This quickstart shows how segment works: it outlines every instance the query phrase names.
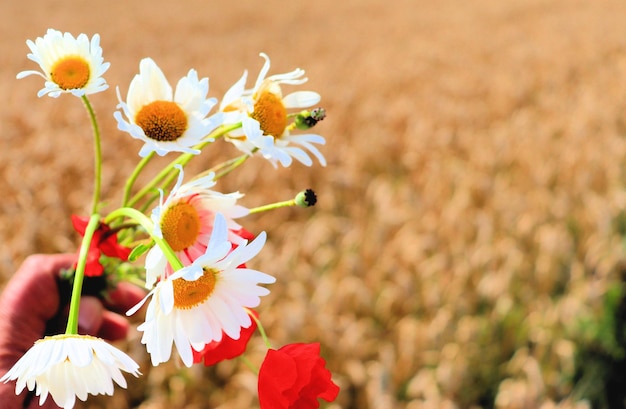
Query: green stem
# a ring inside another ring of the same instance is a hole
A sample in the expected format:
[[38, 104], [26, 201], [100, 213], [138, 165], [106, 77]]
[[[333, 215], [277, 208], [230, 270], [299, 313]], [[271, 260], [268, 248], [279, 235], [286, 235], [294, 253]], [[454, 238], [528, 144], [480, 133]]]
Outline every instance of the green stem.
[[145, 281], [135, 277], [125, 277], [124, 280], [140, 288], [144, 288], [145, 284]]
[[286, 207], [297, 206], [297, 205], [294, 199], [293, 199], [285, 201], [279, 202], [278, 202], [249, 209], [249, 214], [259, 213], [262, 212], [279, 208], [284, 207]]
[[83, 239], [81, 243], [77, 265], [75, 273], [70, 305], [69, 315], [66, 330], [66, 334], [78, 334], [78, 318], [80, 299], [81, 295], [87, 256], [93, 235], [98, 227], [100, 218], [99, 214], [92, 214], [87, 225]]
[[109, 223], [118, 218], [125, 217], [132, 219], [142, 226], [160, 248], [175, 272], [183, 267], [183, 265], [169, 245], [163, 238], [154, 235], [154, 225], [150, 219], [144, 214], [133, 208], [125, 207], [114, 210], [105, 219], [105, 223], [109, 224]]
[[272, 348], [264, 328], [261, 323], [258, 317], [255, 316], [252, 312], [252, 311], [246, 308], [247, 311], [251, 319], [253, 319], [257, 325], [257, 327], [267, 348], [270, 349]]
[[[249, 158], [249, 155], [245, 154], [227, 161], [217, 166], [195, 176], [194, 179], [197, 179], [207, 175], [212, 172], [216, 173], [214, 180], [216, 180], [224, 176], [235, 169], [243, 163]], [[161, 187], [163, 188], [171, 184], [177, 176], [174, 172], [169, 172], [169, 174], [159, 175], [157, 177], [161, 183]], [[159, 194], [154, 194], [144, 202], [140, 209], [141, 211], [145, 212], [154, 200], [159, 198]], [[148, 191], [144, 192], [140, 192], [141, 196], [147, 196]], [[146, 190], [151, 190], [155, 188], [154, 186]], [[135, 204], [135, 201], [131, 201], [130, 204]], [[185, 166], [184, 162], [181, 166]]]
[[223, 167], [223, 171], [221, 167], [219, 172], [216, 172], [215, 179], [216, 180], [226, 175], [237, 168], [238, 167], [246, 161], [250, 156], [251, 155], [244, 154], [239, 157], [234, 159], [231, 164], [230, 162], [227, 167]]
[[258, 376], [259, 372], [259, 368], [258, 368], [252, 364], [248, 358], [243, 355], [240, 355], [239, 357], [240, 361], [244, 363], [254, 374]]
[[142, 211], [142, 212], [146, 213], [152, 204], [152, 203], [159, 199], [160, 197], [159, 193], [155, 192], [156, 193], [146, 199], [142, 205], [138, 210]]
[[[250, 155], [244, 154], [237, 157], [230, 159], [219, 164], [194, 176], [194, 179], [198, 179], [206, 176], [211, 173], [218, 174], [224, 169], [228, 169], [233, 167], [236, 163], [244, 159], [248, 159], [246, 158]], [[232, 168], [228, 171], [233, 170]]]
[[127, 206], [129, 201], [132, 188], [137, 178], [141, 172], [154, 156], [156, 152], [152, 151], [140, 161], [137, 165], [133, 172], [126, 182], [125, 186], [123, 199], [122, 203], [122, 207]]
[[92, 126], [94, 135], [94, 189], [91, 210], [91, 214], [96, 214], [98, 210], [98, 206], [100, 201], [102, 170], [102, 161], [101, 138], [99, 127], [94, 110], [86, 95], [81, 97], [88, 112]]
[[[136, 194], [131, 199], [127, 201], [126, 206], [134, 206], [147, 194], [156, 188], [159, 184], [164, 179], [174, 170], [174, 166], [177, 165], [185, 166], [197, 155], [189, 153], [182, 154], [164, 168], [148, 183]], [[207, 136], [206, 139], [211, 139], [211, 141], [205, 141], [195, 146], [194, 149], [202, 150], [206, 145], [210, 144], [213, 140], [218, 138], [237, 128], [241, 127], [241, 123], [237, 123], [229, 126], [220, 126]]]
[[127, 202], [127, 206], [134, 206], [145, 196], [150, 192], [156, 189], [160, 182], [170, 174], [174, 168], [175, 165], [179, 164], [184, 167], [195, 155], [193, 154], [186, 153], [180, 155], [177, 159], [173, 161], [164, 168], [148, 183], [136, 194]]

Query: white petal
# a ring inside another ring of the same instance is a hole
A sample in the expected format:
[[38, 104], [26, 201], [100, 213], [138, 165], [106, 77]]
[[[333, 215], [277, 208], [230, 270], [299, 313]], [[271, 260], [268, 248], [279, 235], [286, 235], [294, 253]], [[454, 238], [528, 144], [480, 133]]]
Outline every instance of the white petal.
[[289, 94], [283, 98], [283, 102], [286, 108], [303, 108], [310, 107], [319, 103], [321, 97], [318, 93], [311, 91], [300, 91]]
[[173, 310], [175, 301], [174, 298], [173, 279], [168, 279], [158, 284], [162, 288], [158, 291], [158, 295], [159, 305], [161, 310], [165, 314], [169, 314]]
[[270, 68], [270, 60], [266, 53], [260, 53], [260, 56], [265, 59], [265, 63], [260, 71], [255, 84], [254, 89], [256, 90], [259, 88]]
[[187, 335], [183, 330], [181, 321], [175, 323], [176, 327], [174, 331], [174, 342], [181, 358], [183, 362], [187, 367], [191, 367], [193, 363], [193, 356], [189, 339], [186, 335]]
[[241, 97], [244, 91], [245, 85], [247, 78], [247, 71], [244, 71], [242, 77], [223, 95], [221, 106], [220, 104], [220, 109], [222, 109]]
[[154, 291], [150, 291], [143, 299], [125, 313], [127, 316], [131, 316], [135, 314], [145, 303], [150, 296], [152, 296]]
[[[95, 395], [104, 393], [113, 394], [112, 377], [120, 381], [120, 369], [138, 376], [138, 366], [130, 357], [99, 339], [88, 336], [74, 335], [60, 335], [45, 338], [36, 343], [9, 372], [18, 370], [16, 391], [20, 392], [26, 385], [30, 391], [34, 389], [41, 406], [50, 395], [57, 405], [66, 408], [73, 408], [77, 396], [80, 400], [86, 400], [89, 394]], [[50, 356], [43, 367], [38, 359], [45, 356]], [[33, 373], [32, 368], [37, 368], [37, 374]], [[120, 357], [114, 360], [111, 355]], [[126, 384], [122, 376], [121, 383]]]
[[[68, 358], [72, 365], [79, 367], [84, 367], [88, 365], [92, 362], [93, 356], [93, 352], [91, 348], [81, 344], [83, 342], [77, 342], [72, 348], [68, 348], [67, 354]], [[71, 337], [68, 341], [72, 340]]]

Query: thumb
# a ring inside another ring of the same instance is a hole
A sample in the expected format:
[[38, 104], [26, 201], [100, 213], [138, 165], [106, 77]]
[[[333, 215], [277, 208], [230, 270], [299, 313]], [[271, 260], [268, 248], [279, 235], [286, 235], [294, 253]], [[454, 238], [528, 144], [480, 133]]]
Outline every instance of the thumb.
[[104, 306], [98, 298], [91, 296], [85, 296], [81, 298], [78, 317], [78, 330], [79, 334], [97, 336], [98, 333], [102, 325], [103, 319]]
[[[0, 350], [0, 374], [5, 374], [15, 363], [45, 332], [46, 322], [55, 315], [59, 307], [59, 297], [56, 279], [59, 269], [71, 266], [71, 256], [65, 255], [48, 256], [44, 255], [35, 255], [27, 258], [3, 291], [0, 297]], [[33, 396], [25, 391], [19, 396], [15, 394], [15, 382], [0, 384], [0, 400], [3, 408], [22, 408], [25, 398]], [[32, 399], [36, 405], [39, 399]], [[46, 405], [52, 400], [48, 398]]]

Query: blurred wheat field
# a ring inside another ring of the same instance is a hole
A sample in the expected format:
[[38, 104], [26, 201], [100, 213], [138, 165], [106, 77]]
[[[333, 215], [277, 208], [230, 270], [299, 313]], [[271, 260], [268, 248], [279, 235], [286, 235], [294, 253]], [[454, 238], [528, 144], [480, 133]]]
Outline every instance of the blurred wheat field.
[[[330, 370], [343, 391], [329, 409], [516, 408], [588, 408], [591, 404], [581, 399], [576, 357], [602, 319], [608, 291], [621, 282], [625, 259], [622, 240], [626, 230], [626, 181], [623, 163], [626, 156], [626, 2], [562, 0], [461, 1], [381, 0], [222, 2], [148, 0], [100, 2], [62, 0], [54, 3], [0, 2], [3, 63], [0, 67], [0, 89], [8, 102], [0, 113], [0, 186], [4, 199], [0, 204], [1, 276], [5, 282], [29, 253], [75, 251], [78, 241], [69, 221], [71, 213], [85, 213], [91, 197], [91, 131], [82, 104], [71, 96], [38, 99], [39, 79], [15, 80], [17, 71], [36, 68], [27, 58], [25, 40], [42, 36], [49, 27], [74, 33], [100, 33], [105, 59], [113, 64], [105, 77], [112, 88], [91, 98], [103, 128], [105, 164], [104, 193], [114, 207], [120, 200], [124, 180], [136, 163], [140, 144], [114, 128], [115, 86], [124, 94], [141, 58], [151, 56], [173, 83], [191, 68], [210, 78], [211, 95], [220, 98], [247, 68], [254, 79], [262, 65], [261, 50], [271, 57], [273, 74], [304, 67], [310, 80], [305, 88], [318, 91], [329, 116], [314, 129], [326, 137], [327, 168], [297, 166], [276, 170], [258, 157], [218, 183], [218, 190], [245, 192], [242, 204], [250, 207], [286, 199], [307, 186], [317, 191], [319, 202], [314, 209], [284, 209], [247, 218], [243, 223], [251, 232], [266, 230], [270, 239], [253, 266], [278, 278], [258, 311], [275, 348], [290, 342], [320, 342]], [[256, 376], [239, 361], [188, 369], [174, 363], [152, 368], [135, 331], [123, 346], [141, 365], [143, 376], [110, 398], [90, 398], [83, 408], [257, 408]], [[221, 143], [190, 165], [198, 171], [237, 153]], [[250, 361], [260, 363], [266, 349], [256, 336], [247, 350]]]

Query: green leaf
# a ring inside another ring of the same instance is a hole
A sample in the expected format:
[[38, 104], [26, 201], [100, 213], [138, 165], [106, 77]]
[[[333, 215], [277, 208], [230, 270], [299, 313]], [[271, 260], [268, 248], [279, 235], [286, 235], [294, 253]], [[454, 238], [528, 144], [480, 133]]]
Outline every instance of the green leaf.
[[140, 244], [134, 248], [133, 249], [130, 254], [128, 260], [131, 262], [133, 262], [151, 248], [153, 243], [149, 244], [151, 245], [144, 244]]

